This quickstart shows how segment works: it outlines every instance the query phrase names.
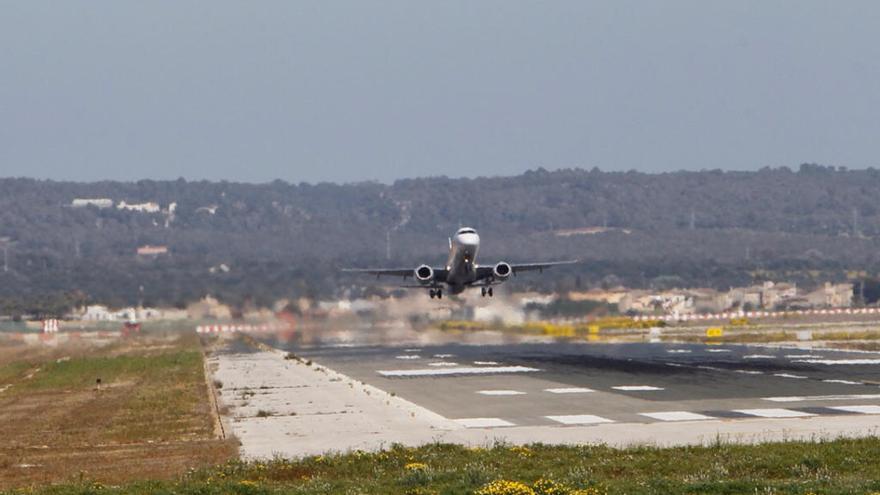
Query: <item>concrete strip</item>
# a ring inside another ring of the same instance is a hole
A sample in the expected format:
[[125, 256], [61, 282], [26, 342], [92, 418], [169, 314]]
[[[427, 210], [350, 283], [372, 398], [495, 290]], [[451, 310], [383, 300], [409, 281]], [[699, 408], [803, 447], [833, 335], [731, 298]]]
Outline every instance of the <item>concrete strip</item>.
[[245, 458], [269, 458], [277, 454], [290, 457], [321, 454], [329, 451], [376, 450], [396, 442], [408, 445], [419, 445], [431, 442], [440, 434], [461, 430], [462, 426], [430, 411], [371, 386], [363, 384], [318, 365], [310, 366], [296, 360], [286, 360], [282, 352], [259, 352], [247, 354], [223, 354], [213, 357], [213, 378], [223, 382], [219, 400], [229, 408], [231, 432], [241, 441], [241, 455]]
[[640, 413], [640, 415], [655, 419], [662, 421], [698, 421], [716, 419], [709, 416], [686, 411], [668, 411], [666, 412]]

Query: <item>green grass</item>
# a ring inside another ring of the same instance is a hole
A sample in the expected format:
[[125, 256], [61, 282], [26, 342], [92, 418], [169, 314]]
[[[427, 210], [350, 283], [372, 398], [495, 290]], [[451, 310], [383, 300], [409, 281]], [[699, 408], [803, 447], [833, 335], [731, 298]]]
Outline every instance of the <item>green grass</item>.
[[[261, 494], [265, 493], [318, 494], [354, 493], [385, 494], [473, 494], [494, 480], [518, 481], [533, 487], [539, 479], [552, 480], [561, 484], [554, 493], [561, 495], [583, 489], [588, 493], [629, 494], [867, 494], [880, 490], [880, 438], [849, 440], [775, 443], [755, 446], [719, 444], [706, 447], [685, 447], [666, 449], [647, 447], [617, 449], [601, 446], [567, 447], [536, 445], [523, 448], [498, 445], [486, 449], [437, 444], [412, 449], [395, 446], [383, 452], [310, 457], [300, 461], [232, 462], [210, 469], [193, 471], [175, 482], [141, 482], [115, 487], [100, 486], [101, 493]], [[37, 493], [65, 495], [93, 493], [97, 487], [84, 482], [37, 489]], [[549, 491], [533, 490], [539, 495]]]

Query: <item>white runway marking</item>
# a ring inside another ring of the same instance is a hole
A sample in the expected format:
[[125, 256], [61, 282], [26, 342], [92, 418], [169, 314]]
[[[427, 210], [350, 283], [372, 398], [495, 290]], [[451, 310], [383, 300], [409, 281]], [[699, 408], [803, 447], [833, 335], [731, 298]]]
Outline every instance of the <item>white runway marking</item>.
[[829, 407], [832, 409], [863, 414], [880, 414], [880, 406], [874, 405], [855, 405], [851, 406], [841, 406]]
[[802, 379], [806, 379], [807, 377], [806, 376], [790, 374], [786, 373], [778, 373], [773, 375], [773, 376], [785, 378]]
[[750, 355], [746, 355], [742, 357], [745, 359], [772, 359], [776, 357], [772, 355], [758, 354], [752, 354]]
[[838, 364], [841, 365], [855, 365], [876, 364], [880, 364], [880, 359], [805, 359], [800, 360], [795, 360], [792, 362], [813, 364], [834, 365]]
[[713, 371], [724, 371], [724, 369], [712, 366], [704, 365], [698, 365], [700, 366], [695, 366], [696, 368], [701, 369]]
[[523, 392], [514, 390], [482, 390], [477, 392], [478, 394], [490, 396], [507, 396], [524, 395], [527, 393]]
[[454, 357], [454, 354], [434, 354], [433, 358], [443, 359], [447, 358]]
[[664, 390], [664, 388], [644, 385], [628, 385], [626, 386], [617, 386], [611, 387], [614, 389], [624, 391], [657, 391]]
[[433, 369], [392, 370], [383, 370], [377, 371], [380, 375], [390, 377], [408, 377], [431, 376], [441, 376], [462, 374], [491, 374], [512, 373], [533, 372], [542, 371], [539, 369], [522, 366], [498, 366], [496, 367], [456, 367]]
[[429, 366], [440, 367], [451, 367], [458, 366], [458, 363], [452, 362], [431, 362], [433, 363], [428, 363]]
[[726, 353], [733, 352], [729, 349], [708, 349], [708, 352], [713, 353]]
[[404, 349], [404, 352], [421, 352], [422, 349], [418, 348], [407, 348], [409, 349]]
[[499, 418], [464, 418], [460, 419], [454, 419], [455, 422], [467, 428], [481, 428], [504, 427], [508, 427], [515, 426], [515, 424]]
[[828, 383], [846, 384], [849, 385], [860, 385], [864, 384], [862, 382], [846, 380], [838, 379], [825, 379], [827, 380], [822, 380], [823, 382]]
[[788, 354], [790, 355], [785, 355], [785, 358], [792, 359], [821, 359], [824, 357], [819, 355], [803, 354], [799, 355], [795, 354]]
[[395, 357], [397, 358], [395, 359], [408, 360], [413, 360], [420, 359], [420, 355], [399, 355]]
[[477, 365], [497, 365], [500, 363], [493, 361], [474, 361], [474, 364]]
[[759, 375], [763, 374], [763, 372], [755, 370], [732, 370], [736, 373], [754, 375]]
[[558, 415], [556, 416], [545, 416], [546, 418], [556, 422], [568, 425], [601, 424], [602, 423], [613, 423], [614, 421], [603, 417], [592, 415]]
[[696, 413], [684, 411], [670, 411], [668, 412], [640, 413], [640, 415], [663, 421], [693, 421], [717, 419], [711, 417]]
[[762, 400], [774, 402], [793, 402], [816, 401], [849, 400], [876, 399], [880, 399], [880, 394], [853, 394], [851, 395], [835, 395], [813, 396], [798, 396], [776, 397], [771, 397], [763, 398]]
[[685, 367], [685, 365], [678, 363], [673, 363], [669, 362], [664, 364], [668, 365], [666, 366], [675, 367]]
[[678, 354], [691, 353], [692, 351], [688, 349], [670, 349], [666, 351], [668, 352], [666, 353]]
[[587, 393], [594, 392], [594, 390], [588, 388], [574, 387], [568, 388], [553, 388], [545, 389], [546, 392], [557, 394], [566, 394]]
[[778, 408], [780, 409], [751, 409], [735, 410], [735, 412], [759, 417], [770, 418], [786, 418], [805, 417], [814, 416], [814, 414], [791, 410]]

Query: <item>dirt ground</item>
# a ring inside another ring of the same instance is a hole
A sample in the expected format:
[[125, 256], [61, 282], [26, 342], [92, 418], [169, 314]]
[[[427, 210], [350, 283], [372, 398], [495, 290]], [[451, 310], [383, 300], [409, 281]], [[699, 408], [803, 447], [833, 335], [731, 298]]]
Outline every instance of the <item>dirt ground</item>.
[[237, 441], [218, 436], [209, 386], [205, 379], [201, 346], [197, 337], [189, 332], [165, 332], [111, 340], [83, 337], [72, 340], [22, 342], [7, 338], [0, 339], [0, 452], [0, 489], [66, 481], [91, 480], [113, 484], [133, 480], [174, 478], [191, 468], [220, 463], [237, 456]]

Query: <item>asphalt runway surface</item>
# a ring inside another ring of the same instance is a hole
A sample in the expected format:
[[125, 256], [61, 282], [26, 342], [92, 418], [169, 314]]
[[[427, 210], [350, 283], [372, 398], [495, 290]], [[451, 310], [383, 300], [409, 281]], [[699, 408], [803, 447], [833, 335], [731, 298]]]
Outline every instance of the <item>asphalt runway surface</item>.
[[470, 428], [502, 428], [516, 426], [579, 426], [618, 423], [684, 422], [713, 420], [732, 421], [760, 418], [796, 419], [820, 416], [880, 415], [880, 353], [816, 349], [810, 350], [758, 345], [712, 345], [652, 343], [610, 344], [558, 342], [491, 345], [371, 346], [335, 346], [331, 344], [305, 347], [268, 341], [270, 345], [312, 360], [352, 378], [391, 393]]

